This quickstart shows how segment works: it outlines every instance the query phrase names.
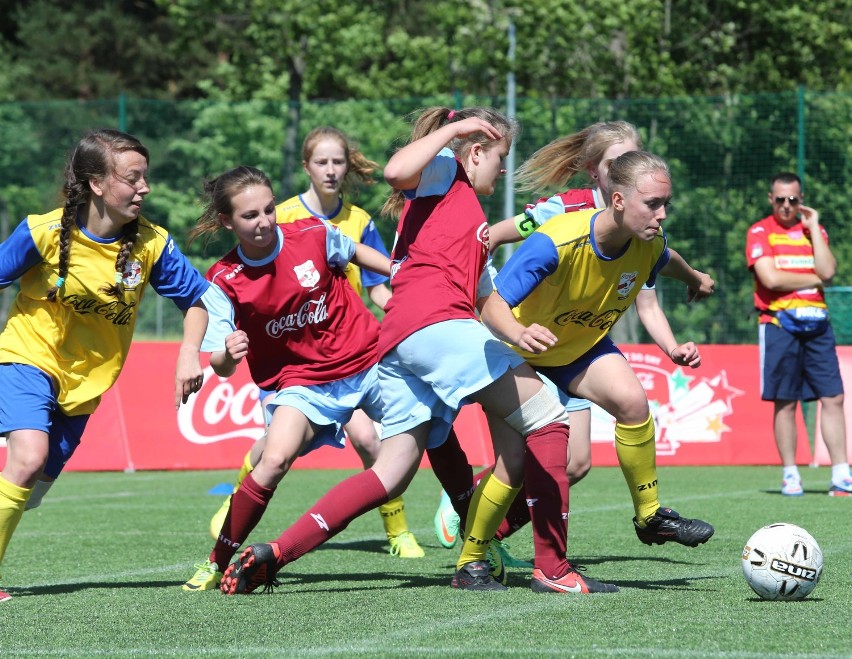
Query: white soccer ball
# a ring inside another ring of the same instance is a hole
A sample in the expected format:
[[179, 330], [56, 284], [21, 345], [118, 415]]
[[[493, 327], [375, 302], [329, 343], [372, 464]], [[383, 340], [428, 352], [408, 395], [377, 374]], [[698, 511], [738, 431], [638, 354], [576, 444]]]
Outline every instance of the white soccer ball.
[[820, 578], [823, 567], [823, 557], [819, 545], [807, 531], [795, 525], [784, 523], [776, 523], [765, 526], [754, 533], [743, 548], [742, 557], [742, 565], [745, 578], [753, 591], [763, 599], [772, 600], [796, 600], [804, 598], [813, 591]]

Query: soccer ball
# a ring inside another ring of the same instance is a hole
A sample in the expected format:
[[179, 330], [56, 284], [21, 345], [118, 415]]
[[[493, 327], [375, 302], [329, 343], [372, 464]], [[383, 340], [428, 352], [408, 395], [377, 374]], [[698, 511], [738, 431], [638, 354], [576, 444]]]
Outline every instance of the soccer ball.
[[795, 525], [784, 523], [776, 523], [765, 526], [754, 533], [743, 548], [742, 557], [742, 565], [745, 578], [753, 591], [763, 599], [772, 600], [800, 600], [813, 591], [821, 576], [823, 565], [823, 558], [821, 550], [814, 538], [805, 530]]

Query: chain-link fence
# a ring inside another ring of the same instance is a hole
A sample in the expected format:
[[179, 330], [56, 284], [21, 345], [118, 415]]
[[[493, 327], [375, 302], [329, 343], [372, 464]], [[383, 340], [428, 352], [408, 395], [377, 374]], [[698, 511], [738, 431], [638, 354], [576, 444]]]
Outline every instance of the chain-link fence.
[[[796, 172], [804, 179], [807, 203], [819, 210], [839, 265], [831, 302], [838, 336], [848, 341], [840, 299], [852, 273], [852, 232], [847, 231], [847, 210], [852, 203], [852, 94], [799, 92], [748, 96], [618, 100], [556, 99], [516, 99], [517, 117], [524, 129], [514, 147], [516, 164], [545, 143], [597, 121], [623, 119], [637, 125], [648, 149], [668, 159], [673, 174], [674, 200], [666, 225], [670, 243], [694, 266], [711, 274], [717, 281], [717, 295], [699, 304], [686, 305], [683, 286], [663, 279], [657, 290], [678, 337], [704, 343], [755, 343], [757, 322], [752, 309], [752, 279], [745, 266], [744, 243], [747, 226], [770, 213], [767, 197], [770, 177], [783, 169]], [[241, 163], [261, 167], [277, 183], [275, 193], [280, 200], [307, 189], [297, 149], [307, 131], [320, 124], [333, 124], [357, 140], [366, 156], [381, 163], [408, 137], [407, 116], [419, 108], [435, 104], [459, 107], [479, 104], [505, 108], [505, 99], [456, 96], [432, 98], [305, 103], [298, 107], [298, 130], [288, 132], [289, 108], [285, 102], [164, 102], [123, 98], [112, 101], [1, 104], [0, 113], [0, 218], [5, 232], [28, 213], [43, 212], [58, 206], [62, 167], [67, 153], [85, 129], [111, 125], [135, 134], [150, 148], [152, 189], [143, 214], [169, 229], [201, 271], [232, 245], [227, 234], [205, 247], [196, 243], [187, 249], [185, 237], [200, 211], [197, 202], [202, 180]], [[180, 315], [173, 305], [151, 293], [140, 311], [138, 334], [171, 338], [180, 334]], [[516, 213], [529, 198], [513, 197], [499, 186], [494, 196], [482, 200], [489, 219], [496, 223], [513, 206]], [[377, 184], [362, 191], [356, 202], [376, 216], [389, 189], [377, 175]], [[648, 340], [633, 315], [621, 323], [618, 339], [628, 341]], [[377, 217], [378, 226], [390, 246], [395, 223]], [[2, 296], [7, 306], [11, 291]]]

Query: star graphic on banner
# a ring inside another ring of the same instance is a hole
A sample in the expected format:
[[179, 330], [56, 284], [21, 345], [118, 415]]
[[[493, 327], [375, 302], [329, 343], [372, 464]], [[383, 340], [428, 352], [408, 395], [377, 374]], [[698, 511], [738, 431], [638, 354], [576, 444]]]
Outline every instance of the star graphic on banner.
[[687, 376], [680, 365], [671, 374], [669, 378], [674, 392], [681, 390], [689, 392], [689, 384], [696, 378], [693, 376]]
[[711, 379], [703, 379], [703, 383], [710, 387], [713, 393], [713, 400], [724, 400], [729, 414], [733, 412], [731, 401], [734, 398], [743, 395], [744, 391], [729, 386], [726, 371], [722, 370], [717, 376]]
[[717, 437], [721, 435], [721, 433], [727, 431], [732, 430], [722, 422], [723, 417], [721, 414], [713, 417], [707, 417], [707, 429], [716, 434]]

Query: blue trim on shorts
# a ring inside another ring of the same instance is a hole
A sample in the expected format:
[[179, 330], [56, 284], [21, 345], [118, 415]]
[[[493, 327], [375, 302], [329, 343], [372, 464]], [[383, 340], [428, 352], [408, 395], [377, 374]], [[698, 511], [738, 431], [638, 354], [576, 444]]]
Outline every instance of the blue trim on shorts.
[[836, 348], [836, 340], [831, 324], [824, 333], [814, 337], [798, 337], [772, 323], [762, 323], [759, 329], [759, 345], [761, 369], [761, 399], [769, 401], [811, 401], [843, 394], [844, 390]]

